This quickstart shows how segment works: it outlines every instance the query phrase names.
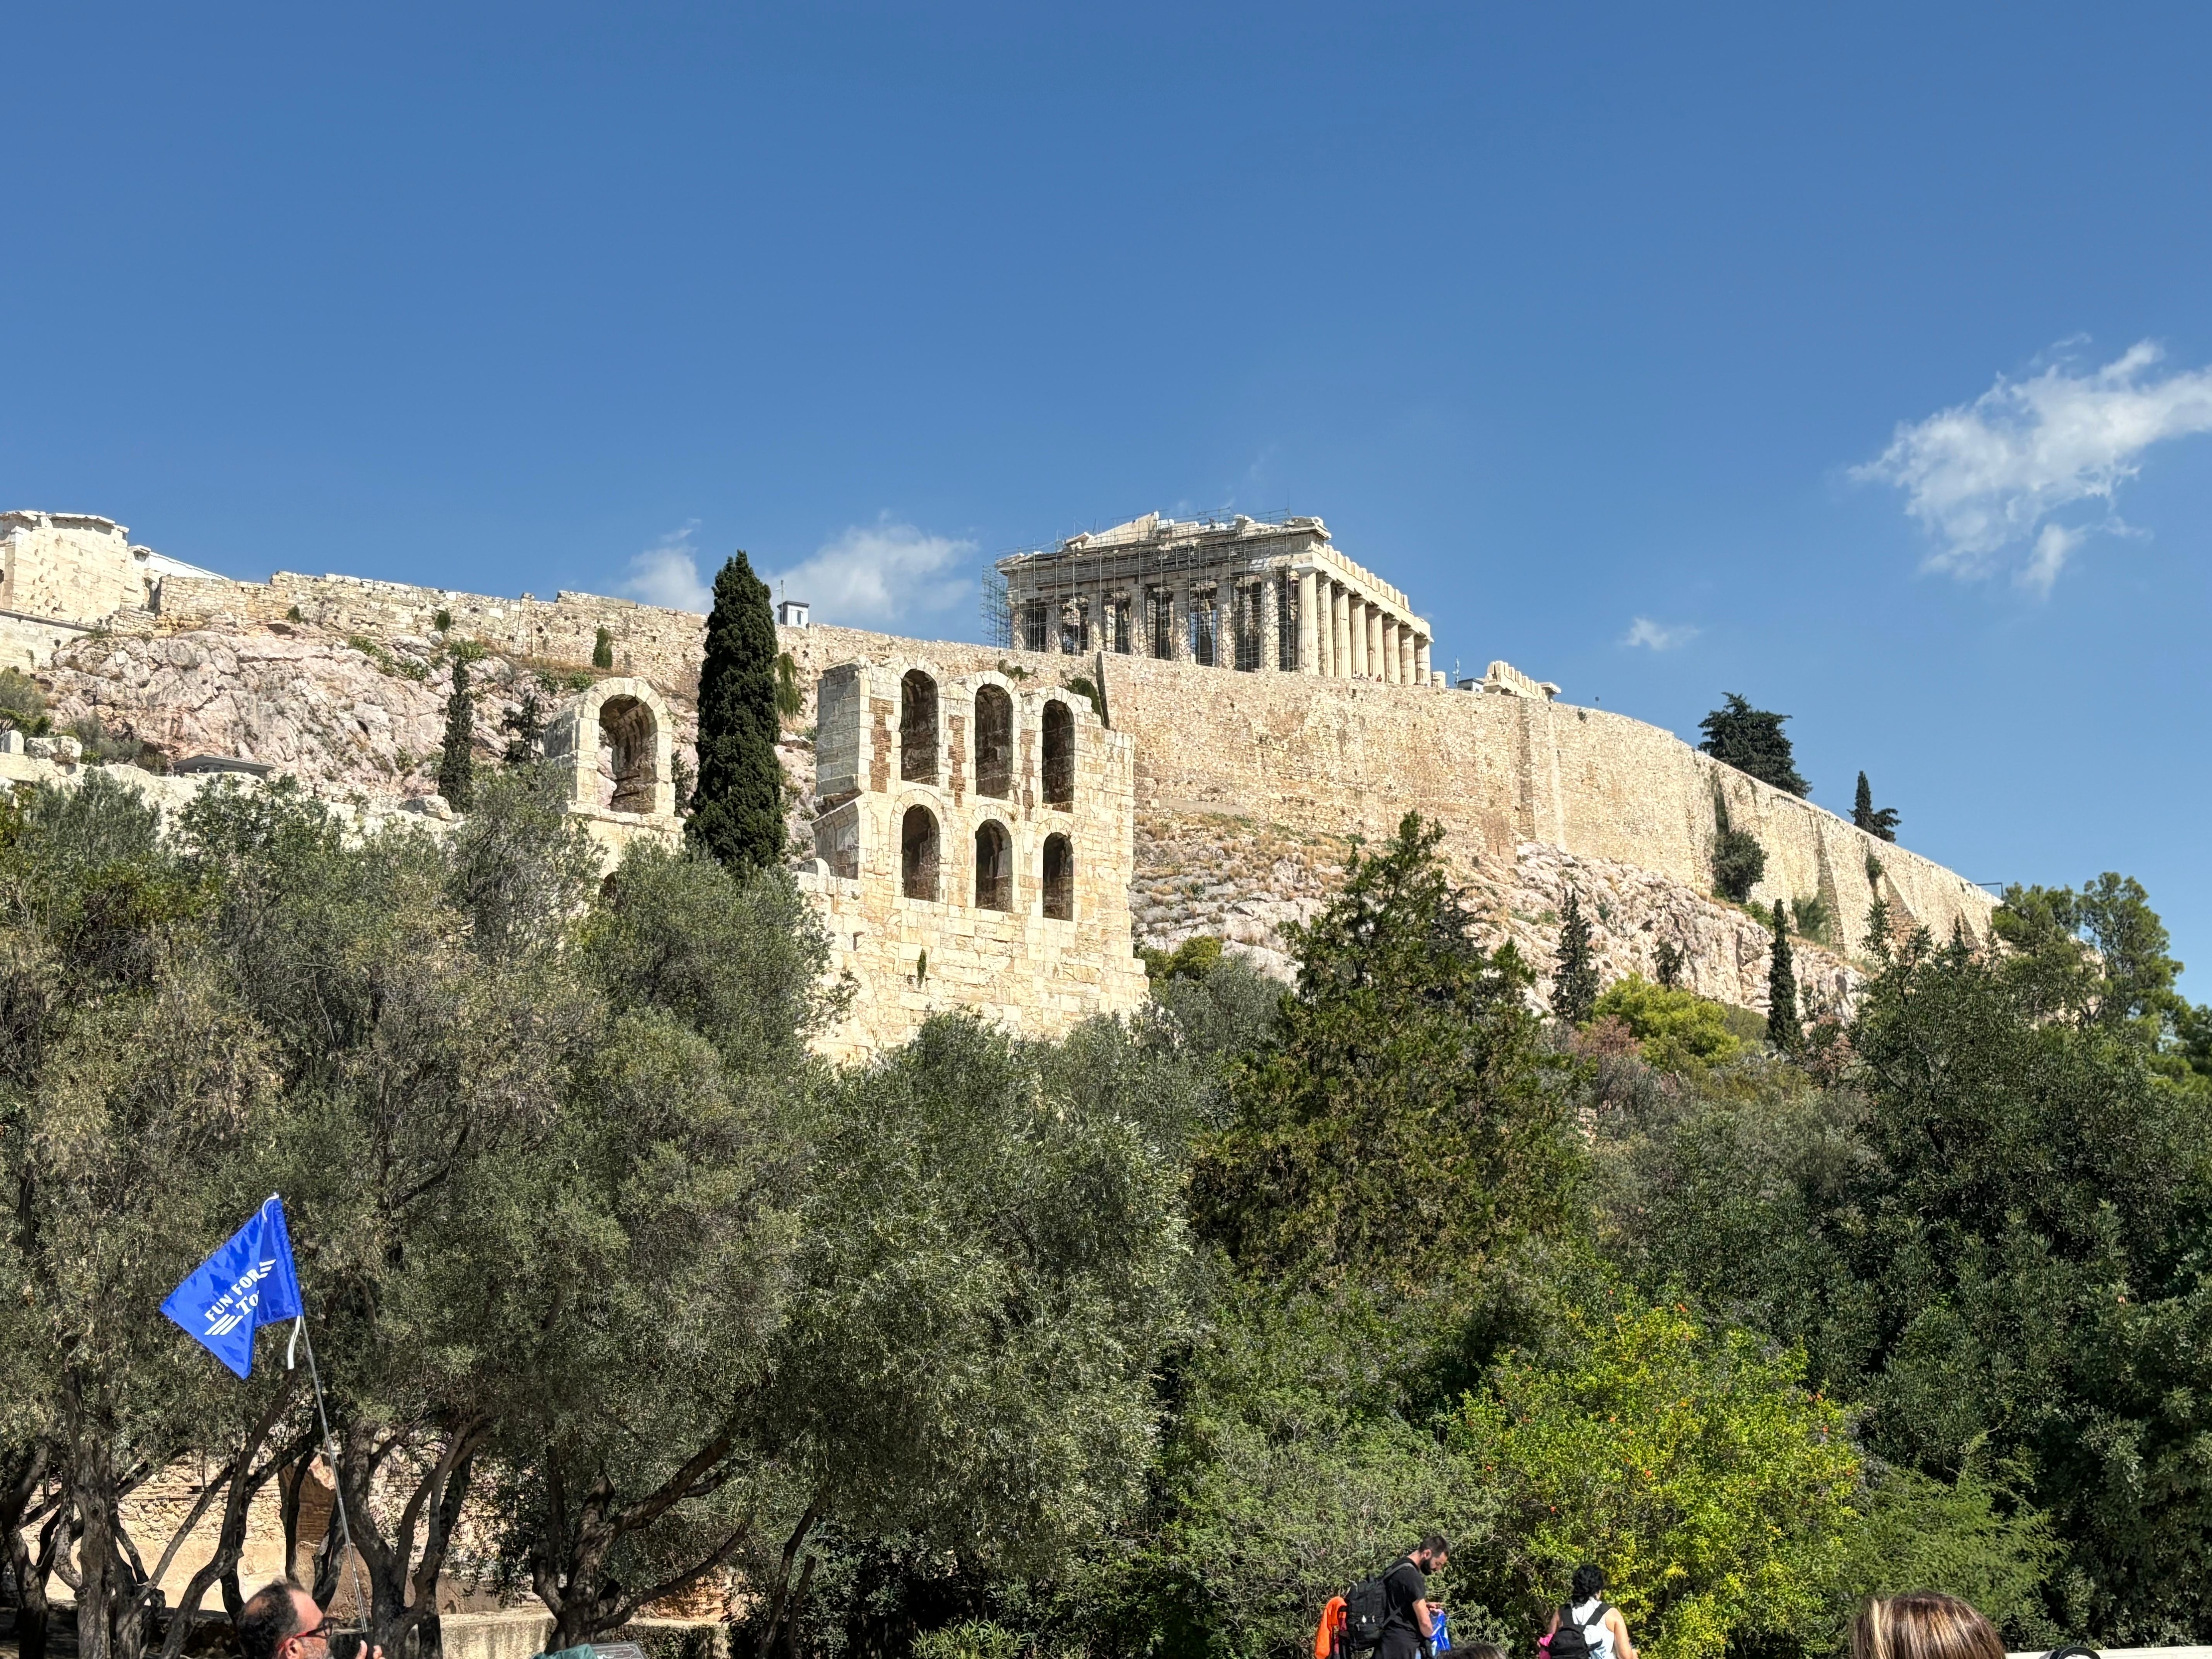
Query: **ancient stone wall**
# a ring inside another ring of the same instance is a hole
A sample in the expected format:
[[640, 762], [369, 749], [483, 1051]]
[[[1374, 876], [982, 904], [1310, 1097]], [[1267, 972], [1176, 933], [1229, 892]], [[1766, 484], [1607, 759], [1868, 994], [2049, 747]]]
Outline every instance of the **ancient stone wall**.
[[1040, 689], [995, 671], [955, 672], [933, 658], [892, 651], [878, 661], [840, 665], [820, 677], [817, 696], [815, 859], [799, 875], [831, 937], [834, 971], [852, 974], [858, 993], [849, 1018], [820, 1045], [834, 1059], [855, 1059], [905, 1040], [933, 1011], [969, 1009], [1027, 1036], [1055, 1036], [1093, 1014], [1134, 1012], [1146, 997], [1146, 980], [1130, 945], [1133, 759], [1129, 738], [1105, 728], [1085, 701], [1048, 683]]

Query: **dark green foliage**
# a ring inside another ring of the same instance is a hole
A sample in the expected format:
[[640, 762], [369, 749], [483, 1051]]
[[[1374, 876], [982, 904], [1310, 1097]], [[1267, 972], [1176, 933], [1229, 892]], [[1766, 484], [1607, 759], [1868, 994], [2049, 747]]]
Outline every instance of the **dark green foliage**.
[[1203, 981], [1224, 959], [1224, 944], [1220, 937], [1203, 934], [1188, 937], [1171, 950], [1140, 947], [1138, 952], [1150, 980], [1157, 988], [1162, 981], [1178, 977]]
[[1789, 716], [1753, 708], [1741, 695], [1728, 692], [1723, 708], [1710, 714], [1699, 722], [1705, 736], [1698, 747], [1707, 754], [1747, 775], [1801, 798], [1809, 794], [1809, 785], [1796, 771], [1791, 744], [1781, 727]]
[[1570, 885], [1564, 900], [1551, 1005], [1554, 1016], [1569, 1025], [1579, 1025], [1589, 1019], [1600, 992], [1599, 975], [1591, 945], [1590, 927], [1582, 911], [1577, 890]]
[[2081, 890], [2010, 885], [1992, 920], [1996, 936], [2034, 967], [2025, 977], [2050, 1011], [2111, 1025], [2134, 1025], [2155, 1047], [2187, 1008], [2173, 987], [2184, 965], [2167, 954], [2170, 938], [2139, 882], [2107, 872]]
[[157, 774], [168, 770], [168, 757], [160, 745], [146, 742], [128, 730], [112, 731], [96, 717], [86, 716], [71, 722], [67, 732], [79, 740], [83, 762], [91, 764], [129, 764]]
[[516, 708], [509, 711], [501, 720], [501, 729], [509, 736], [502, 758], [508, 766], [528, 764], [540, 759], [544, 726], [542, 705], [535, 691], [525, 690]]
[[1103, 689], [1088, 675], [1077, 675], [1070, 678], [1066, 683], [1067, 689], [1087, 700], [1103, 725], [1107, 720], [1107, 706]]
[[1869, 954], [1878, 957], [1886, 957], [1893, 949], [1893, 915], [1887, 902], [1878, 891], [1869, 908], [1867, 921], [1867, 948]]
[[440, 608], [434, 612], [433, 624], [434, 630], [442, 633], [449, 630], [452, 626], [452, 617], [449, 610]]
[[1731, 823], [1724, 795], [1717, 787], [1714, 793], [1716, 834], [1711, 858], [1716, 892], [1719, 896], [1738, 903], [1747, 903], [1753, 889], [1765, 872], [1766, 859], [1763, 847], [1751, 833], [1735, 829]]
[[1579, 1158], [1558, 1096], [1547, 1091], [1535, 1022], [1522, 1002], [1531, 975], [1509, 945], [1492, 954], [1475, 942], [1475, 920], [1436, 854], [1442, 831], [1408, 812], [1392, 842], [1374, 854], [1354, 852], [1340, 892], [1312, 923], [1291, 930], [1301, 970], [1273, 1035], [1236, 1080], [1234, 1121], [1200, 1141], [1191, 1182], [1196, 1219], [1243, 1269], [1282, 1282], [1327, 1286], [1347, 1280], [1397, 1288], [1444, 1285], [1468, 1275], [1516, 1238], [1565, 1224]]
[[779, 715], [786, 719], [797, 719], [804, 711], [804, 696], [798, 680], [795, 660], [789, 652], [779, 653], [776, 661], [775, 708]]
[[1685, 959], [1682, 951], [1672, 939], [1661, 941], [1656, 954], [1655, 969], [1656, 982], [1664, 988], [1679, 988]]
[[42, 735], [52, 729], [45, 697], [37, 683], [16, 669], [0, 669], [0, 729], [15, 729], [27, 735]]
[[456, 653], [451, 665], [451, 689], [447, 704], [446, 720], [437, 775], [440, 793], [455, 811], [470, 811], [474, 799], [472, 743], [474, 719], [473, 699], [469, 688], [469, 659]]
[[611, 631], [603, 626], [596, 629], [592, 657], [592, 666], [598, 670], [611, 670], [614, 667], [613, 639]]
[[1802, 1039], [1791, 948], [1790, 942], [1786, 905], [1778, 900], [1773, 914], [1773, 935], [1771, 957], [1769, 994], [1770, 1001], [1766, 1033], [1768, 1040], [1784, 1054], [1795, 1054]]
[[1885, 842], [1895, 842], [1899, 815], [1893, 808], [1875, 809], [1868, 776], [1863, 770], [1857, 776], [1852, 820], [1856, 826]]
[[783, 775], [775, 746], [781, 727], [777, 711], [776, 640], [768, 586], [754, 574], [742, 550], [729, 559], [717, 576], [701, 674], [697, 745], [698, 775], [686, 828], [688, 838], [732, 869], [780, 865], [784, 851]]
[[1800, 935], [1824, 944], [1834, 944], [1832, 934], [1833, 920], [1826, 900], [1819, 893], [1796, 900], [1790, 907], [1793, 927]]

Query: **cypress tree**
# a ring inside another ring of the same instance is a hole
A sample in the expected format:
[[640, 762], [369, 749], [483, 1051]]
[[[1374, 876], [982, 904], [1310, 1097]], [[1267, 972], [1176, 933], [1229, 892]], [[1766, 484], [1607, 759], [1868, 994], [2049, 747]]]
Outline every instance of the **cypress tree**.
[[472, 805], [473, 789], [472, 736], [473, 731], [473, 700], [469, 687], [469, 657], [456, 653], [451, 664], [452, 689], [447, 704], [447, 719], [437, 776], [440, 793], [455, 811], [467, 811]]
[[535, 692], [525, 691], [517, 708], [502, 719], [501, 729], [510, 735], [504, 753], [505, 763], [511, 766], [530, 763], [540, 758], [539, 747], [543, 734], [543, 709]]
[[697, 776], [686, 831], [690, 839], [732, 870], [772, 866], [781, 862], [785, 837], [782, 771], [776, 753], [777, 642], [768, 586], [754, 574], [746, 555], [740, 550], [724, 565], [716, 580], [701, 675], [698, 707]]
[[1569, 1024], [1579, 1025], [1589, 1018], [1599, 994], [1599, 976], [1591, 950], [1590, 929], [1580, 907], [1578, 893], [1571, 885], [1567, 891], [1561, 915], [1561, 927], [1551, 1007], [1555, 1016]]
[[1778, 900], [1773, 911], [1774, 933], [1770, 980], [1770, 1010], [1767, 1026], [1767, 1039], [1784, 1053], [1795, 1053], [1802, 1038], [1793, 962], [1788, 934], [1787, 905]]
[[1672, 939], [1661, 942], [1656, 953], [1655, 969], [1657, 983], [1665, 989], [1679, 988], [1685, 960], [1684, 953]]
[[600, 627], [596, 629], [592, 663], [594, 669], [611, 670], [613, 666], [613, 643], [611, 630], [605, 627]]
[[1781, 727], [1790, 716], [1753, 708], [1739, 693], [1726, 693], [1723, 708], [1706, 715], [1699, 724], [1705, 737], [1700, 750], [1739, 771], [1801, 798], [1809, 794], [1809, 784], [1795, 770], [1793, 746]]
[[1875, 809], [1868, 775], [1862, 770], [1858, 773], [1852, 820], [1856, 827], [1886, 842], [1895, 842], [1899, 814], [1893, 809]]
[[1878, 891], [1869, 912], [1867, 924], [1867, 948], [1870, 953], [1887, 961], [1892, 951], [1892, 915], [1887, 901]]

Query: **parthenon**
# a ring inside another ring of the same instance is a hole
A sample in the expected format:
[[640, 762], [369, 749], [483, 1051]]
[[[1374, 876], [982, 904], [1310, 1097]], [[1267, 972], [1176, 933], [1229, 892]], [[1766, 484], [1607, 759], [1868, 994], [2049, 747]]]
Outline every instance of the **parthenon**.
[[1072, 537], [1045, 550], [1018, 554], [996, 562], [1006, 584], [1008, 646], [1028, 650], [1132, 654], [1250, 672], [1285, 672], [1426, 688], [1444, 684], [1431, 666], [1431, 631], [1403, 592], [1338, 551], [1317, 516], [1263, 522], [1241, 514], [1228, 522], [1180, 521], [1153, 513], [1105, 531]]

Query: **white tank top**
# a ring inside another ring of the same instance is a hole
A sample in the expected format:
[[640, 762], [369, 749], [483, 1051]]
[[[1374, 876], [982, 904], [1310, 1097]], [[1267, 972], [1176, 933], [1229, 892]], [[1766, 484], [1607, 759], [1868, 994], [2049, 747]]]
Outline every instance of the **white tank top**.
[[1601, 1598], [1594, 1598], [1583, 1603], [1571, 1605], [1567, 1610], [1568, 1615], [1575, 1624], [1582, 1627], [1592, 1659], [1614, 1659], [1614, 1645], [1611, 1631], [1603, 1622], [1600, 1610], [1604, 1605]]

